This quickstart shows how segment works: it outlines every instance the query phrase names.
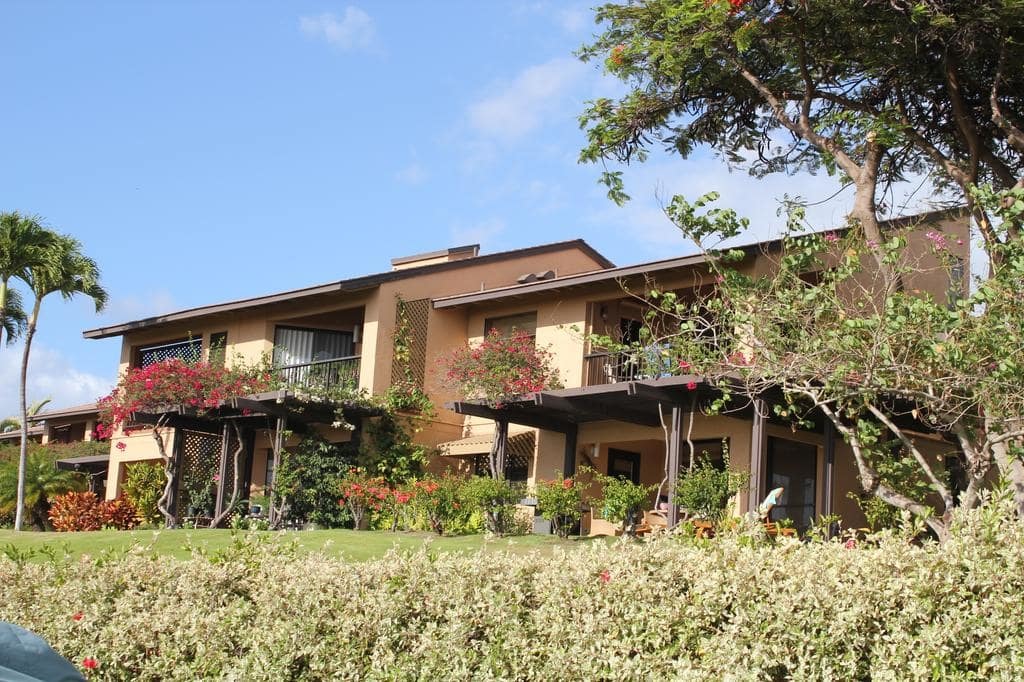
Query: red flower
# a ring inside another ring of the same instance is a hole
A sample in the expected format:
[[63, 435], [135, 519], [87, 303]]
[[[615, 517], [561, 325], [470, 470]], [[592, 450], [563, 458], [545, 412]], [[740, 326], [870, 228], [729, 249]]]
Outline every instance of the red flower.
[[573, 479], [571, 478], [565, 478], [562, 483], [563, 488], [565, 489], [569, 489], [573, 487]]
[[856, 540], [852, 538], [850, 538], [844, 543], [844, 547], [847, 549], [855, 549], [857, 545], [857, 544]]
[[81, 620], [84, 616], [83, 612], [80, 611], [75, 613], [71, 616], [72, 620], [76, 621], [77, 622]]
[[697, 384], [695, 381], [691, 381], [686, 384], [686, 388], [691, 391], [696, 390], [697, 386]]
[[610, 572], [606, 569], [599, 576], [601, 581], [606, 584], [610, 582], [611, 578]]
[[83, 659], [82, 664], [83, 667], [88, 670], [92, 670], [96, 669], [99, 665], [99, 661], [95, 657], [91, 656], [88, 656]]
[[125, 450], [127, 446], [125, 442], [123, 441], [119, 441], [116, 445], [115, 447], [119, 450], [121, 451]]
[[683, 370], [690, 369], [691, 365], [688, 361], [680, 359], [679, 364], [679, 368]]

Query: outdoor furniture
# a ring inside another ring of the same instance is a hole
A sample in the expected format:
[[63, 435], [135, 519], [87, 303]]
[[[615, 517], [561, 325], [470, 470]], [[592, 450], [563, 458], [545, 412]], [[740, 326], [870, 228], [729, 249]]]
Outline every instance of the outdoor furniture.
[[770, 522], [765, 522], [764, 526], [765, 530], [769, 537], [776, 537], [780, 536], [785, 537], [796, 537], [796, 529], [791, 527], [779, 527], [776, 523]]
[[668, 518], [665, 512], [658, 510], [644, 511], [643, 525], [650, 529], [651, 532], [666, 532], [668, 528]]

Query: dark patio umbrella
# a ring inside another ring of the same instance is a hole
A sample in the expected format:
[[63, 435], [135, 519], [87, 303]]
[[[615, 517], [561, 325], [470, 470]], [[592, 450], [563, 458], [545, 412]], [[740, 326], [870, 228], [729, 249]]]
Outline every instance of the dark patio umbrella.
[[72, 664], [57, 653], [40, 637], [16, 625], [0, 621], [0, 679], [4, 682], [82, 682], [85, 678]]

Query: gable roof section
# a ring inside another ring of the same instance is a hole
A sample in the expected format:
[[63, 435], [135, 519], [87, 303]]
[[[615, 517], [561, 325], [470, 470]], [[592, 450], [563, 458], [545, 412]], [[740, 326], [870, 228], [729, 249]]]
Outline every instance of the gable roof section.
[[100, 339], [122, 335], [128, 332], [174, 322], [184, 321], [217, 314], [255, 308], [283, 302], [291, 302], [331, 293], [354, 292], [375, 288], [384, 283], [440, 272], [501, 261], [516, 257], [528, 256], [574, 248], [578, 249], [590, 257], [603, 268], [611, 268], [615, 265], [581, 238], [483, 255], [472, 258], [396, 270], [342, 280], [325, 284], [262, 296], [187, 309], [166, 314], [83, 331], [83, 338]]

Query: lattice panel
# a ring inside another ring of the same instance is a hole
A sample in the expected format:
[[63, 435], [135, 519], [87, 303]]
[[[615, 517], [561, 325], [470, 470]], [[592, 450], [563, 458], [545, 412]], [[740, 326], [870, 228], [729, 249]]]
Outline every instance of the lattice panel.
[[[179, 516], [211, 516], [216, 498], [216, 484], [213, 477], [218, 473], [221, 445], [221, 435], [182, 430], [180, 434], [182, 441], [180, 454], [181, 460], [181, 474], [179, 478]], [[199, 507], [194, 509], [194, 513], [190, 513], [190, 507]]]
[[[535, 437], [533, 433], [526, 433], [517, 435], [509, 438], [505, 466], [505, 479], [515, 482], [526, 481], [529, 473], [529, 465], [533, 458], [535, 448], [534, 443]], [[490, 476], [489, 454], [475, 455], [473, 461], [474, 474], [480, 476]]]
[[[409, 362], [409, 371], [414, 384], [423, 389], [426, 370], [426, 348], [430, 303], [430, 299], [418, 299], [404, 302], [405, 314], [409, 329], [409, 341], [410, 345]], [[404, 374], [404, 369], [399, 359], [394, 358], [392, 368], [392, 381], [402, 378]], [[396, 305], [396, 317], [399, 312], [401, 303]]]
[[202, 349], [202, 342], [201, 338], [155, 346], [139, 348], [139, 366], [144, 367], [174, 358], [179, 358], [186, 362], [193, 363], [197, 362], [201, 359]]

